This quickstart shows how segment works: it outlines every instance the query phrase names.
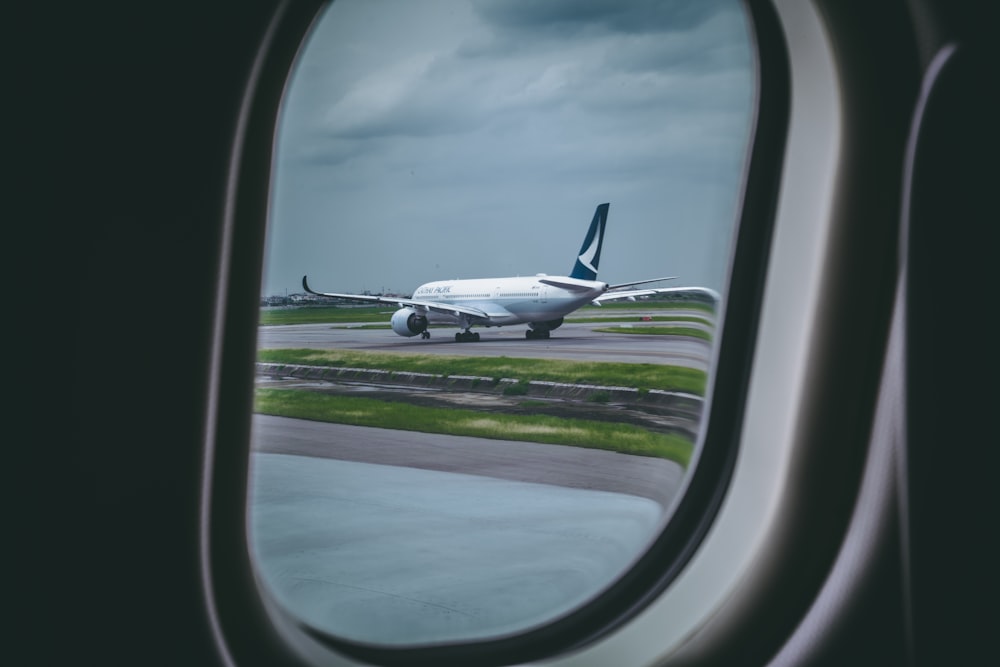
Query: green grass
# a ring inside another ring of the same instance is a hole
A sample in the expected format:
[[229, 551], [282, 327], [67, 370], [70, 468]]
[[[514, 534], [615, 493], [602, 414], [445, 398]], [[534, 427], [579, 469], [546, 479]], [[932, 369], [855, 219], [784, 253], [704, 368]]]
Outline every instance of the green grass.
[[321, 324], [326, 323], [383, 322], [387, 323], [393, 311], [392, 306], [387, 304], [374, 307], [344, 307], [326, 306], [289, 308], [285, 309], [261, 309], [259, 325]]
[[451, 408], [433, 408], [352, 396], [337, 396], [299, 390], [258, 388], [255, 393], [255, 412], [265, 414], [336, 423], [443, 434], [566, 445], [607, 450], [629, 454], [663, 458], [675, 461], [686, 467], [690, 459], [693, 444], [682, 437], [651, 432], [630, 424], [559, 418], [541, 415], [518, 416]]
[[511, 378], [526, 382], [534, 380], [578, 384], [631, 387], [643, 390], [655, 389], [682, 392], [704, 396], [707, 375], [699, 370], [671, 365], [572, 361], [548, 359], [515, 358], [502, 356], [494, 358], [398, 353], [381, 353], [346, 350], [283, 349], [258, 349], [258, 360], [262, 362], [384, 370], [438, 374], [446, 376], [457, 375], [488, 377], [498, 382], [501, 378]]
[[693, 337], [708, 341], [711, 341], [711, 334], [703, 330], [689, 327], [649, 326], [613, 326], [594, 329], [594, 331], [606, 333], [634, 334], [639, 335], [661, 335], [684, 336]]
[[510, 383], [505, 386], [502, 392], [504, 396], [520, 396], [527, 395], [529, 388], [528, 384], [524, 382], [520, 382], [516, 383]]

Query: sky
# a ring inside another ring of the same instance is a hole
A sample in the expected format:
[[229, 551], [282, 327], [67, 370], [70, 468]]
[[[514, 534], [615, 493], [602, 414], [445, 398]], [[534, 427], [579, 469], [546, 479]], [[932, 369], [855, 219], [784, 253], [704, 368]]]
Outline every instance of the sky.
[[433, 280], [569, 273], [597, 204], [611, 202], [598, 277], [612, 284], [670, 275], [680, 276], [666, 286], [695, 285], [724, 290], [754, 104], [754, 63], [743, 9], [737, 0], [645, 0], [629, 3], [618, 0], [336, 0], [320, 18], [299, 57], [283, 100], [275, 148], [263, 295], [299, 294], [303, 275], [308, 274], [311, 287], [323, 291], [411, 294], [419, 284]]

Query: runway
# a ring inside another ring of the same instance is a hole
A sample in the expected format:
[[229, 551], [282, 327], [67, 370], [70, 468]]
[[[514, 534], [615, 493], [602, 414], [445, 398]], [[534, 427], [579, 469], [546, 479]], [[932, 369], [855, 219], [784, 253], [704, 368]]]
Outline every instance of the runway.
[[[552, 338], [541, 340], [525, 340], [523, 326], [480, 329], [481, 341], [473, 343], [456, 343], [453, 337], [456, 329], [444, 328], [432, 330], [432, 337], [428, 340], [401, 337], [387, 329], [369, 329], [330, 324], [284, 325], [259, 327], [258, 348], [299, 348], [359, 350], [404, 353], [473, 356], [498, 356], [678, 365], [708, 371], [712, 350], [711, 343], [694, 337], [637, 335], [618, 333], [602, 333], [593, 330], [600, 327], [623, 324], [616, 320], [606, 325], [587, 323], [568, 323], [552, 332]], [[627, 322], [637, 326], [643, 323], [634, 321]], [[676, 326], [691, 326], [687, 322]]]
[[484, 476], [493, 478], [620, 493], [648, 498], [667, 509], [680, 485], [683, 475], [681, 466], [670, 460], [626, 455], [609, 451], [558, 445], [432, 434], [318, 422], [265, 415], [253, 415], [252, 451], [406, 467]]
[[256, 453], [249, 513], [252, 557], [258, 573], [277, 602], [308, 626], [344, 639], [386, 645], [408, 645], [499, 636], [545, 622], [589, 600], [622, 573], [649, 542], [663, 519], [659, 505], [650, 500], [629, 495], [453, 473], [280, 454]]
[[[252, 555], [258, 573], [277, 602], [308, 625], [348, 640], [396, 645], [457, 641], [499, 636], [551, 620], [594, 597], [624, 572], [661, 529], [684, 479], [684, 470], [670, 461], [580, 448], [357, 427], [254, 415], [249, 508]], [[712, 345], [697, 338], [597, 333], [597, 324], [570, 323], [559, 328], [549, 340], [525, 340], [523, 327], [481, 330], [480, 343], [454, 343], [452, 329], [434, 330], [430, 340], [404, 339], [385, 329], [340, 328], [329, 325], [262, 326], [259, 336], [260, 347], [369, 350], [386, 352], [618, 361], [708, 367]]]
[[613, 581], [647, 545], [665, 520], [666, 508], [680, 486], [684, 471], [671, 462], [579, 448], [442, 436], [317, 423], [257, 415], [255, 419], [249, 512], [253, 557], [259, 573], [276, 599], [296, 616], [315, 628], [352, 640], [396, 645], [490, 637], [541, 623], [586, 601]]

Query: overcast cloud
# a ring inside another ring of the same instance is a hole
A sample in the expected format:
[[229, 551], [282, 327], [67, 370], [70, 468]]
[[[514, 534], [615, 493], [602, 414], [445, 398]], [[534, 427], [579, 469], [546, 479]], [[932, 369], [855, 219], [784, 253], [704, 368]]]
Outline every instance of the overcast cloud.
[[439, 279], [568, 273], [597, 204], [611, 203], [599, 277], [612, 283], [668, 275], [681, 276], [674, 284], [723, 287], [746, 148], [754, 90], [751, 52], [742, 7], [736, 1], [684, 0], [623, 3], [617, 0], [442, 0], [427, 2], [337, 0], [320, 20], [301, 57], [286, 95], [278, 138], [263, 294], [300, 293], [303, 273], [318, 290], [411, 293], [420, 283]]

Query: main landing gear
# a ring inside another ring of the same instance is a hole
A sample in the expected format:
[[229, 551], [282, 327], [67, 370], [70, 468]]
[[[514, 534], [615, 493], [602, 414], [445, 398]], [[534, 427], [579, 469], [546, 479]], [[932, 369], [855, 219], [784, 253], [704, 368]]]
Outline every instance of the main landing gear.
[[459, 332], [455, 334], [455, 342], [478, 342], [480, 339], [480, 334], [477, 332], [472, 332], [467, 330], [463, 332]]
[[430, 332], [425, 329], [425, 330], [421, 332], [421, 338], [426, 340], [430, 338]]
[[525, 331], [525, 335], [526, 339], [550, 339], [550, 330], [537, 330], [529, 329]]

